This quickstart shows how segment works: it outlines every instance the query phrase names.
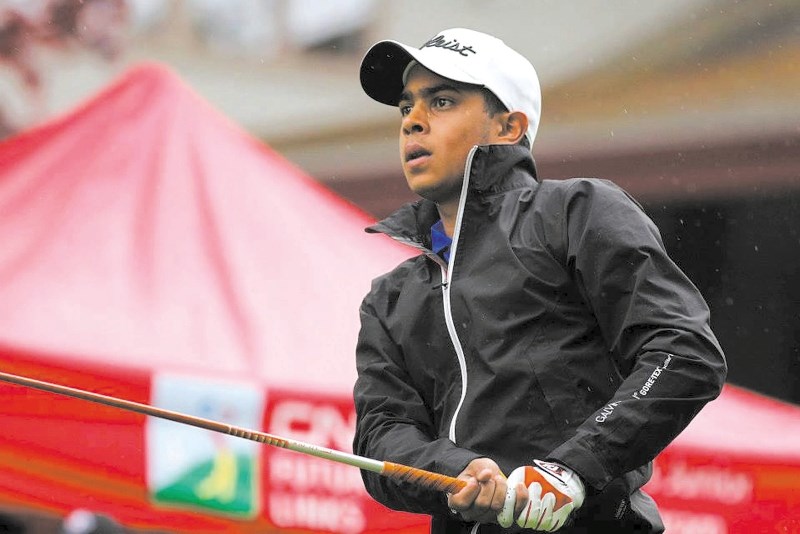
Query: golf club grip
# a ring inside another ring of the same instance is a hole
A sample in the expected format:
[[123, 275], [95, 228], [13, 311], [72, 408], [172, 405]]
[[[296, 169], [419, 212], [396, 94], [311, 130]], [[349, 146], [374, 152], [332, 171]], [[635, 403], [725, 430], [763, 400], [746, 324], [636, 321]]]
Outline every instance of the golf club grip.
[[465, 481], [456, 478], [400, 464], [393, 463], [388, 461], [384, 463], [384, 469], [382, 474], [397, 481], [409, 482], [428, 489], [450, 493], [456, 493], [466, 485]]

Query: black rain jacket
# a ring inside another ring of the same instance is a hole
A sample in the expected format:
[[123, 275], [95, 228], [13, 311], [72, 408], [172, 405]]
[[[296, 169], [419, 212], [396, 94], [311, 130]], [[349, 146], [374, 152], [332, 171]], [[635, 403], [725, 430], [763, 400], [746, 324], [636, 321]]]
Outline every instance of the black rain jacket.
[[[475, 146], [467, 162], [449, 265], [430, 250], [430, 226], [439, 218], [435, 204], [425, 199], [408, 205], [366, 230], [384, 233], [423, 252], [375, 280], [362, 304], [354, 398], [358, 416], [354, 453], [456, 476], [477, 457], [493, 458], [506, 474], [536, 458], [557, 461], [577, 471], [587, 487], [587, 497], [573, 524], [560, 532], [599, 532], [661, 532], [663, 527], [654, 501], [640, 489], [651, 476], [653, 458], [678, 435], [705, 404], [719, 395], [727, 371], [724, 355], [709, 325], [709, 309], [697, 289], [667, 255], [657, 228], [634, 200], [610, 182], [596, 179], [538, 180], [529, 150], [515, 145]], [[476, 530], [450, 513], [444, 495], [365, 472], [363, 478], [369, 494], [389, 508], [433, 515], [432, 532], [468, 532]], [[505, 531], [497, 525], [480, 525], [479, 533]]]

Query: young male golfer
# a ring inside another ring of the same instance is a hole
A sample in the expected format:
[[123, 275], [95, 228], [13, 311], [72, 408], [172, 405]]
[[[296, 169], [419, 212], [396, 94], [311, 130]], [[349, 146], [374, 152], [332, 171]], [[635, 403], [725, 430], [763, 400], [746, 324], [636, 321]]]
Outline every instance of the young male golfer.
[[364, 483], [372, 496], [390, 508], [432, 515], [433, 533], [500, 532], [508, 529], [572, 532], [663, 532], [655, 502], [641, 489], [651, 475], [653, 458], [678, 435], [704, 405], [719, 394], [727, 371], [724, 356], [709, 326], [709, 309], [696, 288], [667, 256], [658, 231], [639, 205], [611, 182], [597, 179], [539, 180], [530, 151], [540, 120], [540, 88], [535, 70], [527, 60], [495, 37], [465, 29], [448, 29], [417, 48], [381, 40], [368, 51], [361, 65], [361, 85], [373, 100], [399, 108], [399, 155], [408, 186], [422, 198], [369, 228], [418, 248], [421, 254], [375, 280], [362, 305], [354, 397], [358, 415], [355, 453], [439, 472], [467, 480], [465, 488], [452, 495], [438, 494], [364, 472]]

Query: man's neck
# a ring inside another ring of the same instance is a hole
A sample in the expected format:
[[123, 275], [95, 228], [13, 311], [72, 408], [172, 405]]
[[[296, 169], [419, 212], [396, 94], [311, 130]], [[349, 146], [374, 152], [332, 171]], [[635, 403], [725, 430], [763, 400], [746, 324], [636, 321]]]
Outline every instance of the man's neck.
[[452, 238], [454, 233], [458, 209], [458, 201], [436, 204], [443, 224], [444, 230], [448, 237]]

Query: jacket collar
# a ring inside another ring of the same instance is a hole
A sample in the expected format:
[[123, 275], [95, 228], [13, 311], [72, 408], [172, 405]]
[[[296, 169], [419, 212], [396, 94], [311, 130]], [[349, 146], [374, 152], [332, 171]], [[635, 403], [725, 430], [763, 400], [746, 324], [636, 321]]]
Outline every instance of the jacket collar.
[[469, 190], [481, 192], [498, 192], [520, 186], [531, 178], [538, 180], [534, 161], [528, 148], [520, 145], [488, 145], [478, 147], [470, 171], [470, 177]]
[[[475, 192], [481, 195], [501, 192], [532, 183], [531, 179], [538, 180], [534, 161], [528, 148], [520, 145], [486, 145], [477, 147], [469, 173], [470, 181], [468, 189], [470, 193]], [[365, 229], [369, 233], [384, 233], [418, 247], [430, 248], [430, 227], [440, 218], [434, 202], [422, 199], [405, 205], [381, 221]]]

